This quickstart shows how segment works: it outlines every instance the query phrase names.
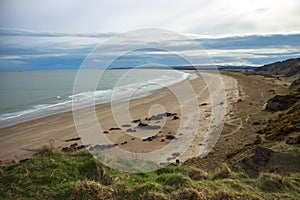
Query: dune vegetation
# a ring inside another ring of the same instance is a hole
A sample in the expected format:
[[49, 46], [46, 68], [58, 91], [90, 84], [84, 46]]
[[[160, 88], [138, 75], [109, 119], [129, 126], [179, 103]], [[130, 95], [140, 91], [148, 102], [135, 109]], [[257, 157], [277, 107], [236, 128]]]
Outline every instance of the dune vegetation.
[[300, 173], [296, 173], [290, 176], [284, 176], [272, 173], [262, 173], [258, 178], [250, 178], [244, 173], [238, 173], [234, 172], [224, 163], [222, 169], [214, 172], [207, 172], [193, 167], [185, 166], [169, 166], [158, 171], [140, 174], [130, 174], [114, 170], [104, 166], [90, 154], [85, 150], [70, 152], [63, 152], [57, 149], [48, 148], [44, 148], [31, 159], [23, 162], [5, 167], [1, 167], [0, 198], [3, 199], [154, 199], [244, 199], [291, 199], [300, 198]]

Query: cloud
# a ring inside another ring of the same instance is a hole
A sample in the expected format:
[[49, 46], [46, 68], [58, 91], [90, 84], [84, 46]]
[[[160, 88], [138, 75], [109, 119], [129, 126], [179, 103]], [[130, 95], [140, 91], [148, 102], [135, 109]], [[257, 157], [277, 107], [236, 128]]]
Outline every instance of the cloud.
[[[55, 32], [64, 32], [68, 33], [83, 32], [123, 32], [140, 28], [145, 28], [150, 27], [155, 28], [170, 29], [179, 32], [198, 34], [216, 35], [266, 33], [281, 33], [300, 32], [300, 25], [298, 8], [300, 7], [300, 2], [296, 0], [283, 1], [279, 0], [210, 0], [212, 1], [201, 0], [197, 1], [191, 0], [182, 1], [178, 0], [151, 1], [129, 0], [120, 1], [116, 0], [104, 1], [90, 0], [86, 1], [76, 0], [55, 0], [47, 1], [29, 0], [25, 1], [13, 0], [4, 0], [0, 2], [0, 27], [13, 28], [38, 31], [42, 35], [55, 35]], [[47, 32], [54, 32], [54, 34], [50, 34]]]
[[[29, 0], [24, 1], [14, 0], [1, 0], [0, 5], [0, 70], [19, 69], [23, 70], [50, 69], [77, 69], [92, 49], [115, 34], [141, 28], [156, 28], [167, 29], [186, 34], [200, 44], [204, 49], [192, 47], [188, 40], [180, 40], [172, 39], [161, 41], [162, 45], [174, 49], [176, 53], [196, 57], [205, 50], [217, 65], [258, 65], [287, 58], [299, 56], [300, 26], [300, 1], [296, 0], [283, 1], [279, 0], [200, 0], [196, 1], [192, 0], [181, 1], [177, 0], [151, 1], [129, 0], [120, 1], [116, 0], [105, 1], [91, 0], [86, 1], [76, 0], [53, 0], [49, 1]], [[123, 57], [124, 64], [141, 63], [139, 59], [172, 64], [180, 61], [168, 52], [151, 49], [143, 49]], [[99, 53], [97, 60], [108, 60], [114, 56], [119, 54], [128, 47], [135, 48], [135, 43], [142, 42], [128, 37], [127, 42], [123, 44], [115, 42]], [[117, 65], [122, 65], [121, 58]]]
[[117, 33], [68, 33], [56, 32], [38, 31], [32, 31], [17, 29], [0, 29], [0, 36], [15, 36], [42, 37], [78, 37], [97, 38], [107, 38], [116, 34]]
[[[185, 31], [191, 33], [197, 33], [213, 35], [251, 34], [260, 33], [284, 33], [299, 32], [300, 23], [299, 19], [300, 15], [297, 10], [300, 6], [299, 1], [293, 0], [288, 3], [284, 1], [264, 0], [265, 1], [253, 0], [236, 1], [228, 0], [223, 0], [221, 1], [210, 1], [204, 9], [199, 9], [198, 14], [193, 12], [182, 18], [180, 23], [186, 24]], [[197, 7], [200, 8], [201, 4]], [[186, 17], [190, 15], [192, 17]]]
[[[184, 65], [187, 63], [179, 57], [183, 55], [192, 58], [197, 58], [204, 54], [210, 56], [216, 65], [243, 65], [256, 66], [271, 62], [294, 57], [300, 57], [300, 34], [290, 34], [282, 35], [277, 34], [273, 35], [251, 35], [219, 38], [200, 38], [196, 35], [193, 35], [194, 40], [199, 43], [200, 47], [198, 48], [191, 44], [189, 38], [178, 40], [172, 38], [162, 41], [161, 47], [171, 48], [175, 52], [168, 52], [161, 49], [153, 49], [150, 43], [149, 48], [137, 49], [122, 56], [114, 63], [117, 67], [144, 64], [147, 63], [158, 63], [166, 65]], [[95, 47], [110, 37], [102, 37], [110, 34], [101, 33], [99, 38], [86, 35], [82, 35], [59, 33], [51, 34], [45, 33], [41, 34], [33, 31], [5, 30], [0, 39], [1, 48], [0, 51], [0, 71], [21, 70], [78, 69], [84, 60]], [[124, 49], [134, 49], [137, 42], [143, 42], [141, 38], [132, 38], [128, 37], [122, 44], [117, 41], [112, 42], [107, 46], [102, 46], [102, 49], [93, 54], [93, 59], [97, 60], [97, 67], [103, 67], [111, 59], [122, 54]]]

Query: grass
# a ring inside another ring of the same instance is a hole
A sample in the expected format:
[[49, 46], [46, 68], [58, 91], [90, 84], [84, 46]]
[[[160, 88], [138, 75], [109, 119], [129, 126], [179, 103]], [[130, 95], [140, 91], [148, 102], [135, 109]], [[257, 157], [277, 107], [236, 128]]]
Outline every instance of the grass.
[[271, 199], [278, 198], [291, 199], [300, 198], [300, 174], [298, 173], [287, 176], [281, 176], [277, 174], [262, 174], [256, 179], [252, 179], [243, 174], [234, 173], [225, 163], [222, 170], [215, 172], [207, 172], [193, 167], [183, 166], [169, 166], [154, 172], [131, 174], [114, 170], [104, 166], [94, 158], [85, 150], [73, 152], [62, 152], [58, 150], [49, 149], [38, 154], [28, 161], [1, 168], [0, 172], [1, 176], [0, 187], [0, 199], [149, 199], [239, 199]]

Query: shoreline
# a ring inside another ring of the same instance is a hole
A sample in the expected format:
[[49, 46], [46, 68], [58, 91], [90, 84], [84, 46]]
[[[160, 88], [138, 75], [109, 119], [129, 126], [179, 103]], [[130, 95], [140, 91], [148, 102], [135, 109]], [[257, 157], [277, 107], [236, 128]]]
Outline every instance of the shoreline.
[[[4, 117], [4, 118], [0, 123], [0, 129], [12, 126], [26, 122], [31, 121], [38, 119], [43, 118], [50, 116], [67, 112], [72, 112], [74, 109], [73, 110], [74, 100], [73, 103], [71, 102], [71, 105], [67, 107], [57, 108], [56, 107], [62, 104], [67, 104], [73, 100], [65, 99], [65, 101], [59, 102], [53, 102], [50, 104], [45, 103], [41, 103], [34, 105], [32, 105], [24, 110], [20, 110], [1, 114], [1, 116], [4, 115], [9, 115], [9, 117]], [[188, 80], [192, 80], [196, 77], [193, 77], [194, 73], [191, 73], [191, 70], [181, 70], [179, 71], [185, 73], [187, 77], [185, 77], [185, 79], [172, 83], [167, 82], [166, 87]], [[163, 89], [163, 87], [161, 88], [154, 89], [146, 91], [145, 91], [133, 97], [132, 98], [131, 100], [142, 98], [146, 97], [155, 93], [162, 89]], [[111, 100], [107, 99], [102, 102], [95, 102], [95, 106], [106, 106], [110, 104], [111, 104]], [[121, 102], [125, 100], [123, 98], [117, 99], [116, 102]], [[66, 96], [76, 96], [81, 94], [69, 94]], [[50, 108], [54, 107], [57, 109], [53, 110], [47, 110], [48, 106]], [[46, 105], [46, 109], [44, 108], [35, 108], [38, 107]], [[79, 108], [75, 108], [77, 109], [81, 109], [85, 107], [83, 104], [83, 106], [79, 105], [81, 107]], [[139, 69], [142, 70], [148, 70], [146, 69]], [[97, 100], [96, 98], [95, 101]]]
[[[78, 137], [73, 115], [72, 111], [65, 112], [36, 119], [0, 129], [1, 147], [0, 160], [4, 163], [14, 160], [21, 160], [30, 157], [35, 153], [37, 149], [46, 144], [50, 144], [57, 148], [67, 147], [75, 143], [72, 141], [65, 142], [69, 139]], [[175, 84], [166, 88], [159, 89], [148, 96], [129, 101], [130, 112], [132, 119], [143, 119], [149, 116], [149, 110], [151, 111], [152, 106], [157, 104], [164, 106], [166, 112], [174, 113], [178, 113], [179, 118], [181, 118], [181, 112], [180, 107], [176, 101], [176, 97], [169, 91], [169, 88], [179, 91], [185, 81]], [[122, 145], [122, 149], [134, 152], [138, 151], [145, 152], [155, 149], [160, 149], [167, 145], [169, 141], [161, 142], [163, 140], [154, 140], [150, 142], [146, 142], [139, 138], [133, 143], [131, 141], [133, 135], [121, 133], [126, 131], [123, 127], [121, 131], [109, 131], [108, 137], [112, 142], [120, 144], [125, 141], [129, 143]], [[197, 132], [197, 134], [192, 144], [183, 155], [180, 155], [180, 160], [184, 161], [195, 156], [199, 150], [199, 144], [203, 142], [203, 135], [206, 131], [211, 114], [205, 111], [210, 110], [209, 106], [198, 107], [200, 114], [205, 113], [204, 119], [199, 124], [201, 128]], [[98, 119], [103, 131], [107, 131], [111, 128], [121, 126], [114, 121], [113, 113], [110, 106], [111, 102], [99, 105], [96, 105], [95, 108]], [[196, 92], [199, 104], [204, 103], [208, 103], [208, 96], [202, 95], [204, 81], [199, 77], [193, 80], [187, 80], [192, 86]], [[178, 129], [179, 120], [166, 119], [161, 125], [161, 137], [164, 137], [168, 134], [175, 135]], [[226, 85], [228, 91], [236, 91], [236, 80], [228, 76], [222, 75], [223, 80], [231, 80]], [[237, 98], [232, 92], [228, 105]], [[135, 124], [129, 124], [133, 127]], [[78, 140], [77, 143], [81, 144]], [[121, 102], [117, 107], [121, 105]], [[228, 90], [229, 85], [230, 90]]]

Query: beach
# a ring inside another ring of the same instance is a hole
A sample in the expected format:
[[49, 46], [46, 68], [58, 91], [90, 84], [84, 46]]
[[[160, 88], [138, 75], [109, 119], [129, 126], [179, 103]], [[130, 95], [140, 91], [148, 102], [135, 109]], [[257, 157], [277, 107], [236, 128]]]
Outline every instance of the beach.
[[[169, 161], [174, 163], [177, 158], [182, 162], [190, 158], [198, 156], [202, 144], [204, 146], [204, 138], [208, 131], [210, 126], [211, 114], [211, 99], [205, 82], [199, 74], [198, 78], [181, 82], [166, 88], [161, 89], [148, 96], [130, 101], [128, 105], [129, 107], [130, 118], [125, 120], [116, 122], [115, 117], [117, 113], [119, 119], [123, 112], [124, 103], [120, 102], [113, 105], [113, 111], [110, 103], [95, 106], [95, 113], [101, 129], [97, 126], [89, 126], [90, 120], [89, 115], [94, 113], [94, 108], [85, 108], [78, 111], [78, 113], [84, 114], [88, 131], [96, 136], [103, 134], [110, 140], [112, 144], [118, 144], [118, 147], [128, 152], [143, 153], [159, 150], [168, 145], [173, 139], [165, 139], [169, 135], [175, 136], [178, 143], [188, 140], [186, 150], [182, 155], [173, 156]], [[49, 145], [58, 148], [68, 147], [76, 143], [76, 147], [83, 143], [75, 138], [81, 137], [85, 144], [92, 144], [82, 135], [78, 135], [72, 112], [66, 112], [57, 114], [7, 127], [0, 129], [0, 159], [2, 163], [7, 163], [24, 159], [29, 158], [35, 153], [44, 145]], [[196, 95], [197, 109], [196, 114], [199, 114], [200, 119], [195, 121], [195, 116], [183, 115], [183, 110], [184, 106], [190, 105], [190, 102], [179, 102], [178, 98], [173, 91], [183, 91], [187, 82], [191, 85]], [[232, 104], [238, 100], [240, 96], [237, 80], [227, 75], [222, 75], [222, 80], [225, 86], [226, 100], [226, 114], [232, 109]], [[182, 120], [188, 123], [198, 124], [195, 136], [188, 137], [188, 127], [183, 127], [187, 130], [180, 130]], [[152, 126], [160, 126], [160, 130], [150, 130], [141, 129], [138, 124], [131, 121], [141, 119], [142, 123], [147, 123]], [[167, 112], [174, 115], [163, 118], [159, 120], [151, 120], [150, 124], [145, 119], [154, 114], [166, 113]], [[174, 145], [170, 150], [170, 155], [179, 152]], [[128, 131], [129, 127], [137, 131], [130, 134]], [[151, 139], [145, 140], [155, 132], [156, 136]], [[100, 144], [96, 139], [94, 144]], [[197, 73], [194, 71], [187, 71], [190, 73]], [[174, 120], [175, 114], [179, 118]], [[140, 133], [145, 135], [139, 135]]]

